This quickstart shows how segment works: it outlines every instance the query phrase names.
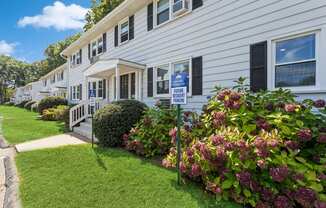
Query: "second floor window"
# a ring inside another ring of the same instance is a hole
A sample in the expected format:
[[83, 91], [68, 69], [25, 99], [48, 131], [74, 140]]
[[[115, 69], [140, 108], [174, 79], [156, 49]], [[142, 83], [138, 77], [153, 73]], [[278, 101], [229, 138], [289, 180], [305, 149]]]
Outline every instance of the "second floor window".
[[120, 43], [123, 43], [129, 40], [129, 20], [127, 20], [123, 22], [120, 26]]
[[157, 3], [157, 25], [159, 25], [169, 20], [170, 20], [170, 1], [168, 0], [159, 0]]
[[55, 75], [52, 75], [51, 80], [51, 84], [55, 83], [56, 80]]
[[91, 51], [90, 56], [93, 57], [94, 57], [103, 53], [104, 51], [105, 53], [104, 43], [105, 45], [104, 40], [102, 35], [101, 37], [100, 37], [94, 41], [92, 42], [91, 43], [90, 48], [91, 46]]
[[43, 86], [46, 87], [47, 85], [47, 80], [43, 80]]
[[92, 55], [93, 57], [97, 55], [97, 42], [93, 42], [92, 45]]
[[101, 54], [103, 51], [103, 38], [102, 37], [98, 39], [98, 54]]
[[79, 52], [73, 54], [70, 59], [71, 65], [72, 67], [76, 65], [82, 64], [82, 56], [81, 58], [82, 54], [82, 50], [77, 51]]

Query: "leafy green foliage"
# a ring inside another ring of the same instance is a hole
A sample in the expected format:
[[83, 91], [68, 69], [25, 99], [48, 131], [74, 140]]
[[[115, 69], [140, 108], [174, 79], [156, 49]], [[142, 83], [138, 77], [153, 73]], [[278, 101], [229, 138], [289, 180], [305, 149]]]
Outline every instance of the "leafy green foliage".
[[[241, 204], [249, 204], [254, 207], [318, 207], [325, 203], [326, 173], [326, 130], [325, 101], [321, 100], [315, 101], [308, 100], [301, 102], [296, 102], [293, 94], [286, 90], [279, 90], [271, 92], [261, 92], [254, 94], [241, 85], [233, 89], [217, 89], [215, 96], [210, 99], [201, 116], [200, 126], [194, 125], [186, 137], [182, 136], [183, 144], [182, 161], [179, 166], [183, 174], [197, 181], [202, 181], [208, 190], [216, 194], [218, 199], [232, 199]], [[175, 167], [176, 161], [176, 150], [172, 149], [170, 153], [163, 162], [166, 167]]]
[[168, 109], [159, 107], [155, 107], [147, 110], [141, 121], [136, 124], [135, 128], [132, 129], [129, 134], [124, 135], [124, 140], [125, 146], [129, 151], [133, 151], [142, 156], [151, 157], [157, 155], [166, 155], [172, 145], [171, 141], [171, 137], [169, 135], [169, 130], [173, 128], [176, 124], [176, 109]]
[[85, 20], [86, 18], [86, 23], [84, 27], [85, 32], [86, 31], [88, 30], [102, 19], [108, 14], [112, 11], [124, 1], [122, 0], [92, 0], [92, 3], [91, 8], [87, 14], [86, 15]]
[[66, 105], [68, 104], [66, 99], [61, 97], [57, 97], [56, 96], [52, 97], [47, 97], [41, 100], [38, 105], [38, 112], [41, 114], [43, 114], [44, 110], [57, 107], [58, 106], [62, 105]]
[[122, 101], [118, 101], [108, 105], [95, 113], [93, 121], [94, 122], [93, 126], [95, 135], [99, 141], [100, 145], [107, 147], [114, 147], [122, 145], [122, 138], [123, 134], [128, 133], [133, 126], [140, 120], [146, 108], [146, 105], [138, 101], [134, 100], [124, 100]]
[[65, 105], [60, 105], [58, 106], [53, 108], [45, 109], [42, 114], [42, 119], [48, 121], [64, 121], [64, 123], [67, 119], [67, 113], [69, 118], [69, 107]]

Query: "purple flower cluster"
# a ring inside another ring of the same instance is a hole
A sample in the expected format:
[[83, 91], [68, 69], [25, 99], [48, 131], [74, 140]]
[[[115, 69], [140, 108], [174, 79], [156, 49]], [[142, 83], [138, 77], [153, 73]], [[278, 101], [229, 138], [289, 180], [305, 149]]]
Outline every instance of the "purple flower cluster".
[[171, 142], [172, 144], [176, 144], [177, 130], [178, 129], [174, 128], [169, 131], [169, 135], [172, 139]]
[[216, 184], [212, 182], [208, 182], [206, 188], [207, 190], [212, 192], [213, 193], [218, 194], [222, 193], [222, 189]]
[[288, 167], [283, 165], [283, 166], [276, 167], [272, 168], [270, 168], [269, 173], [270, 177], [271, 176], [274, 181], [278, 182], [282, 182], [287, 178], [289, 174], [289, 170]]
[[194, 152], [191, 148], [187, 148], [186, 152], [187, 158], [189, 163], [194, 163]]
[[271, 208], [270, 204], [265, 202], [259, 201], [258, 203], [257, 201], [256, 208]]
[[307, 142], [311, 140], [312, 138], [312, 133], [310, 129], [302, 129], [298, 131], [297, 135], [300, 141], [305, 142]]
[[217, 99], [224, 102], [224, 106], [227, 108], [234, 109], [239, 109], [241, 106], [242, 105], [241, 100], [242, 95], [239, 93], [234, 91], [228, 90], [230, 89], [226, 89], [224, 90], [223, 90], [218, 94]]
[[326, 142], [326, 134], [321, 134], [318, 138], [317, 142], [318, 140], [318, 143], [325, 144]]
[[196, 177], [200, 176], [202, 171], [200, 165], [196, 164], [193, 164], [191, 168], [191, 175], [192, 177]]
[[325, 100], [323, 100], [319, 99], [321, 100], [317, 100], [314, 102], [314, 106], [317, 108], [324, 108], [326, 105], [326, 104]]
[[284, 109], [285, 111], [291, 113], [295, 112], [298, 107], [298, 105], [294, 104], [285, 104]]
[[300, 144], [298, 142], [289, 140], [285, 142], [285, 146], [290, 149], [294, 151], [299, 149], [300, 148]]
[[295, 192], [294, 197], [295, 199], [301, 206], [306, 207], [311, 207], [313, 205], [317, 198], [315, 193], [312, 189], [306, 188], [300, 188]]
[[213, 117], [213, 123], [215, 127], [218, 127], [224, 124], [225, 124], [226, 119], [226, 115], [225, 112], [219, 111], [221, 112], [214, 112]]
[[236, 177], [240, 184], [245, 187], [249, 188], [252, 180], [252, 176], [250, 172], [246, 171], [242, 171], [242, 172], [236, 174]]
[[260, 192], [261, 199], [268, 202], [272, 202], [274, 199], [274, 194], [270, 189], [263, 187]]
[[225, 140], [223, 136], [215, 135], [211, 136], [211, 138], [212, 144], [216, 146], [224, 144]]
[[211, 152], [207, 145], [205, 143], [201, 143], [199, 149], [200, 152], [203, 158], [204, 159], [209, 161], [209, 159], [210, 161], [212, 157]]
[[181, 161], [179, 164], [179, 166], [181, 173], [186, 173], [187, 169], [187, 168], [184, 162]]
[[287, 197], [282, 195], [278, 195], [280, 196], [277, 196], [274, 202], [274, 207], [277, 208], [291, 208], [293, 207], [291, 203]]
[[269, 156], [270, 154], [269, 155], [268, 145], [267, 141], [260, 137], [257, 137], [254, 142], [253, 144], [254, 144], [257, 149], [257, 156], [262, 157], [260, 158], [265, 158]]
[[265, 120], [261, 118], [259, 118], [256, 122], [257, 127], [264, 130], [268, 131], [271, 127], [271, 125]]

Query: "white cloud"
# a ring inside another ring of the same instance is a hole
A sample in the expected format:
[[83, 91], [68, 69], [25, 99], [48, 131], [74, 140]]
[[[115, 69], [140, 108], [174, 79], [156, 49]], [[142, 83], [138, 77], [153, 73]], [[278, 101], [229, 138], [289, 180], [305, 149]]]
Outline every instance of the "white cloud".
[[34, 16], [28, 16], [24, 17], [18, 21], [18, 26], [23, 27], [30, 25], [37, 28], [48, 28], [52, 27], [59, 31], [71, 29], [79, 29], [83, 27], [85, 22], [84, 23], [86, 12], [87, 14], [88, 9], [75, 4], [67, 5], [67, 6], [63, 3], [57, 0], [53, 5], [47, 6], [43, 8], [42, 14]]
[[7, 43], [6, 41], [2, 40], [0, 40], [0, 55], [5, 55], [9, 56], [13, 54], [16, 46], [18, 44], [14, 43]]

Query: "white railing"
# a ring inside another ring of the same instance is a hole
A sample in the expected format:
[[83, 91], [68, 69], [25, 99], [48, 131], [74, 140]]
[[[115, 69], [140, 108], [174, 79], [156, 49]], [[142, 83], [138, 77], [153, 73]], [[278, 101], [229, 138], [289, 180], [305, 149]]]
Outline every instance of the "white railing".
[[[78, 104], [70, 109], [70, 130], [72, 130], [74, 126], [75, 126], [84, 120], [90, 117], [91, 117], [91, 108], [89, 104], [89, 103], [88, 99], [87, 101], [83, 101]], [[106, 101], [102, 100], [97, 100], [95, 103], [95, 111], [96, 111], [103, 108], [107, 103]]]
[[71, 129], [82, 121], [86, 119], [89, 115], [88, 112], [88, 108], [89, 102], [87, 101], [82, 101], [82, 102], [75, 106], [70, 109], [70, 130], [73, 130]]

